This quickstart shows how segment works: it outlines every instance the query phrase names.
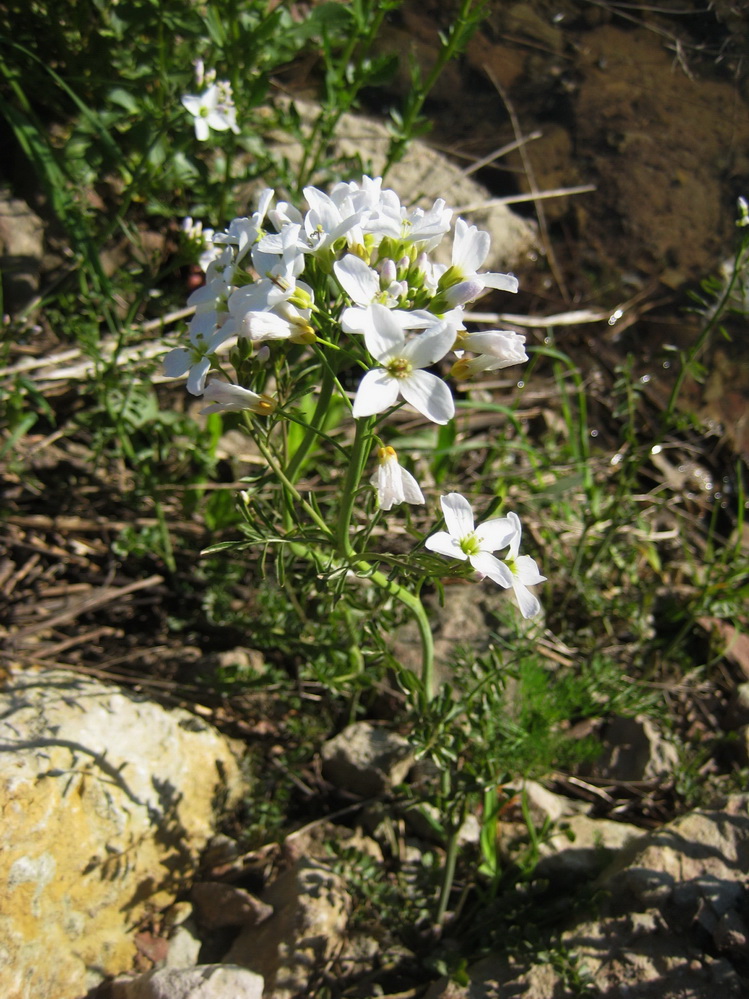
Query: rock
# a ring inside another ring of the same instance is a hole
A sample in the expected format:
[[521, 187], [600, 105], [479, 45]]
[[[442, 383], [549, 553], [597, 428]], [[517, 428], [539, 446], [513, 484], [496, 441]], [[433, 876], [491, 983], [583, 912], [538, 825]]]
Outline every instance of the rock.
[[[399, 808], [399, 812], [403, 817], [408, 827], [413, 834], [421, 839], [445, 846], [445, 839], [439, 809], [427, 802], [411, 802]], [[480, 843], [481, 825], [476, 815], [468, 814], [461, 825], [458, 834], [458, 843], [461, 848], [469, 845], [476, 846]]]
[[724, 810], [694, 810], [646, 837], [623, 852], [601, 876], [599, 883], [625, 904], [627, 898], [644, 907], [673, 901], [681, 920], [688, 917], [698, 895], [719, 917], [736, 900], [749, 867], [749, 796], [735, 795], [729, 798]]
[[41, 264], [44, 248], [44, 230], [42, 221], [24, 201], [9, 197], [7, 190], [1, 190], [0, 195], [0, 269], [3, 281], [3, 302], [6, 310], [13, 311], [24, 306], [38, 292]]
[[209, 870], [230, 866], [241, 856], [241, 850], [238, 841], [224, 834], [220, 833], [210, 838], [201, 858], [201, 865], [204, 869]]
[[[517, 268], [537, 250], [538, 240], [534, 226], [502, 204], [485, 204], [492, 200], [488, 191], [447, 158], [420, 140], [414, 140], [409, 146], [403, 159], [392, 166], [387, 175], [386, 186], [395, 190], [404, 205], [428, 205], [440, 196], [462, 216], [491, 235], [491, 251], [483, 266], [485, 270], [503, 270]], [[379, 176], [384, 168], [391, 138], [387, 124], [362, 116], [345, 113], [338, 122], [331, 150], [332, 155], [371, 163], [371, 176]], [[302, 120], [302, 131], [309, 133], [319, 113], [319, 107], [311, 102], [295, 99], [294, 105]], [[300, 159], [303, 147], [296, 138], [291, 145], [287, 134], [279, 137], [279, 148], [292, 164]], [[434, 254], [436, 260], [449, 264], [451, 248], [448, 240]]]
[[[733, 244], [731, 209], [735, 196], [730, 180], [749, 172], [749, 116], [732, 80], [716, 78], [687, 79], [682, 71], [675, 71], [672, 54], [654, 32], [632, 32], [614, 23], [586, 33], [577, 55], [580, 84], [573, 102], [577, 161], [582, 160], [587, 180], [598, 189], [580, 202], [578, 224], [584, 225], [591, 250], [604, 259], [614, 257], [621, 270], [658, 274], [670, 286], [704, 278]], [[736, 150], [728, 173], [724, 166], [726, 148]], [[639, 94], [658, 94], [657, 101], [642, 104]], [[736, 116], [727, 116], [724, 110], [738, 100]]]
[[133, 979], [120, 978], [109, 984], [106, 990], [106, 999], [262, 999], [264, 982], [260, 976], [244, 968], [226, 964], [199, 965], [189, 969], [162, 969], [150, 972]]
[[529, 813], [535, 825], [539, 827], [547, 820], [558, 822], [581, 811], [581, 804], [565, 796], [552, 792], [536, 781], [526, 780], [518, 790], [518, 795], [525, 793]]
[[611, 780], [626, 781], [656, 780], [672, 777], [679, 761], [677, 749], [665, 740], [651, 719], [644, 717], [631, 718], [616, 716], [609, 721], [603, 734], [604, 752], [595, 765], [595, 775]]
[[169, 937], [165, 967], [171, 969], [180, 969], [191, 968], [198, 963], [202, 942], [198, 934], [197, 925], [190, 919], [175, 927]]
[[540, 847], [541, 858], [534, 873], [551, 881], [578, 881], [585, 878], [593, 878], [611, 861], [620, 850], [644, 836], [643, 830], [631, 824], [581, 815], [575, 815], [563, 821], [563, 826], [554, 832]]
[[[749, 994], [749, 980], [745, 979], [747, 930], [743, 915], [746, 902], [745, 872], [749, 869], [749, 795], [734, 795], [721, 810], [696, 810], [629, 844], [595, 882], [600, 910], [597, 917], [573, 921], [562, 933], [555, 951], [564, 962], [521, 962], [490, 956], [469, 969], [470, 981], [462, 994], [467, 999], [522, 995], [524, 999], [549, 999], [573, 994], [563, 968], [573, 971], [581, 989], [594, 982], [594, 994], [619, 999], [660, 999], [665, 996], [695, 999], [738, 999]], [[443, 981], [426, 995], [438, 998]], [[584, 816], [576, 816], [569, 823], [580, 823]], [[587, 819], [592, 830], [598, 820]], [[710, 956], [714, 947], [722, 956]]]
[[274, 909], [274, 915], [259, 926], [243, 929], [226, 956], [226, 961], [247, 967], [264, 977], [266, 985], [266, 996], [275, 999], [285, 999], [308, 994], [311, 981], [316, 973], [341, 950], [351, 905], [351, 900], [341, 879], [321, 863], [310, 860], [301, 860], [281, 875], [269, 888], [265, 899]]
[[[451, 682], [456, 655], [469, 648], [476, 654], [488, 649], [496, 640], [497, 635], [511, 637], [514, 642], [519, 634], [526, 636], [541, 635], [544, 629], [543, 616], [523, 620], [510, 593], [492, 584], [460, 581], [453, 585], [445, 585], [443, 597], [435, 593], [425, 597], [425, 605], [433, 624], [436, 683]], [[409, 619], [396, 629], [391, 638], [393, 652], [400, 663], [420, 674], [421, 668], [421, 646], [417, 625]], [[507, 703], [512, 704], [512, 694], [516, 681], [507, 677]]]
[[366, 797], [375, 796], [396, 785], [403, 782], [413, 762], [413, 753], [406, 739], [382, 727], [363, 721], [354, 723], [323, 745], [321, 752], [324, 776], [339, 788]]
[[171, 905], [184, 877], [191, 874], [215, 824], [217, 802], [231, 803], [240, 793], [239, 770], [231, 744], [208, 724], [183, 710], [167, 710], [132, 693], [71, 672], [46, 670], [11, 674], [7, 688], [0, 696], [0, 794], [4, 819], [0, 831], [0, 993], [4, 999], [76, 999], [103, 978], [129, 969], [137, 952], [132, 929], [147, 912]]
[[272, 907], [258, 899], [248, 891], [230, 884], [218, 882], [196, 882], [191, 888], [191, 898], [196, 907], [198, 920], [209, 931], [231, 926], [256, 925], [273, 915]]
[[741, 958], [746, 954], [749, 943], [749, 931], [743, 917], [734, 909], [730, 909], [722, 915], [712, 935], [715, 944], [719, 951], [727, 952], [737, 957]]

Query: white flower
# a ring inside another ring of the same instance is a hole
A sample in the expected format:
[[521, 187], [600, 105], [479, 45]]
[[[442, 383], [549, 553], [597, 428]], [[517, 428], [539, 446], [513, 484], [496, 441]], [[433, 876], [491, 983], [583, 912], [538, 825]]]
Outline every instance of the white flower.
[[739, 196], [737, 200], [739, 212], [739, 218], [736, 224], [740, 227], [744, 227], [749, 226], [749, 203], [745, 197]]
[[267, 188], [260, 192], [258, 210], [250, 217], [234, 218], [225, 232], [216, 234], [213, 238], [215, 243], [237, 246], [235, 263], [239, 264], [247, 253], [264, 234], [263, 224], [273, 197], [273, 189]]
[[228, 336], [228, 330], [218, 325], [218, 315], [214, 310], [195, 314], [190, 324], [189, 347], [174, 348], [164, 358], [164, 372], [169, 377], [178, 377], [188, 374], [186, 388], [192, 395], [202, 395], [206, 377], [211, 366], [211, 357]]
[[425, 500], [415, 478], [399, 464], [396, 452], [390, 445], [378, 448], [378, 469], [369, 481], [377, 489], [378, 501], [381, 509], [387, 511], [391, 509], [393, 505], [405, 502], [416, 504], [423, 504]]
[[212, 380], [206, 385], [203, 395], [204, 402], [211, 403], [202, 409], [200, 414], [249, 410], [260, 415], [268, 415], [274, 411], [277, 404], [275, 399], [266, 395], [261, 395], [237, 385], [220, 381]]
[[428, 252], [434, 249], [449, 230], [452, 214], [452, 209], [447, 208], [443, 199], [437, 199], [429, 210], [418, 208], [408, 210], [402, 206], [394, 192], [388, 190], [381, 192], [379, 205], [371, 210], [369, 217], [363, 224], [364, 230], [374, 236], [378, 243], [382, 238], [387, 237], [410, 244], [415, 245]]
[[230, 83], [225, 82], [213, 83], [202, 95], [183, 95], [180, 102], [194, 118], [195, 136], [200, 141], [207, 140], [211, 129], [218, 131], [230, 130], [236, 134], [240, 131], [236, 123], [236, 110], [233, 102]]
[[510, 544], [510, 549], [505, 559], [505, 563], [512, 573], [512, 587], [523, 617], [528, 618], [534, 617], [541, 612], [541, 606], [537, 598], [527, 588], [540, 583], [546, 579], [539, 571], [534, 559], [526, 555], [522, 556], [518, 555], [522, 531], [520, 521], [516, 513], [510, 512], [507, 517], [513, 525], [514, 531]]
[[437, 281], [437, 290], [449, 306], [462, 305], [480, 296], [487, 287], [514, 293], [518, 291], [518, 282], [516, 277], [510, 274], [486, 272], [477, 273], [490, 251], [490, 234], [469, 225], [459, 217], [456, 222], [451, 265], [448, 269], [441, 265], [433, 265], [432, 282]]
[[[524, 349], [525, 336], [511, 331], [494, 330], [477, 333], [469, 333], [459, 337], [460, 357], [451, 370], [451, 375], [456, 378], [463, 379], [479, 372], [496, 370], [527, 361], [528, 357]], [[477, 357], [468, 358], [462, 355], [464, 349], [476, 353]]]
[[[438, 532], [425, 540], [425, 547], [442, 555], [470, 563], [473, 568], [483, 576], [487, 576], [504, 588], [513, 588], [522, 615], [528, 619], [541, 611], [541, 604], [529, 591], [527, 587], [545, 581], [534, 560], [528, 556], [518, 556], [521, 534], [521, 525], [518, 516], [511, 512], [506, 516], [492, 519], [475, 528], [472, 507], [460, 493], [450, 493], [440, 499], [448, 531]], [[492, 554], [507, 547], [509, 551], [504, 560]]]
[[382, 412], [394, 405], [400, 395], [419, 412], [434, 423], [446, 424], [454, 416], [454, 403], [450, 390], [441, 378], [423, 369], [440, 360], [454, 345], [455, 329], [448, 323], [439, 323], [424, 333], [407, 340], [401, 324], [385, 306], [374, 304], [369, 307], [374, 323], [365, 332], [365, 340], [368, 351], [381, 365], [367, 372], [359, 385], [353, 405], [353, 417], [360, 418]]
[[463, 561], [468, 561], [475, 570], [506, 588], [512, 586], [512, 574], [509, 568], [492, 553], [506, 547], [510, 544], [515, 528], [507, 517], [494, 518], [475, 528], [472, 508], [467, 499], [458, 493], [450, 493], [440, 498], [447, 529], [431, 536], [424, 542], [427, 548], [440, 554]]
[[290, 299], [294, 296], [297, 301], [312, 301], [312, 290], [302, 282], [281, 289], [271, 279], [263, 279], [232, 292], [228, 305], [236, 333], [255, 341], [290, 339], [298, 343], [311, 343], [317, 338], [310, 322], [312, 307], [296, 306]]

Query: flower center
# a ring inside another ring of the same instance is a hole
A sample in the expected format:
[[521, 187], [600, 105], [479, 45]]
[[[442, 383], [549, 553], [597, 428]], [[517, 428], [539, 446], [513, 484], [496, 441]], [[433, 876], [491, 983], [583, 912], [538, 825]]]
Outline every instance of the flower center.
[[388, 362], [386, 368], [391, 377], [398, 379], [403, 379], [408, 377], [413, 371], [413, 364], [406, 358], [395, 358]]
[[462, 552], [467, 556], [477, 555], [480, 551], [480, 545], [477, 537], [475, 533], [472, 533], [460, 539], [459, 545]]

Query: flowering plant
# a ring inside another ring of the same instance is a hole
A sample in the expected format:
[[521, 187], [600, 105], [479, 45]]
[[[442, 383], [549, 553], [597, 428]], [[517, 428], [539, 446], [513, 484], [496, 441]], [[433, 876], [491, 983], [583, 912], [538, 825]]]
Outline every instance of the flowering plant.
[[[409, 608], [418, 622], [422, 648], [422, 695], [426, 703], [433, 694], [433, 646], [430, 625], [418, 592], [425, 579], [441, 575], [442, 560], [428, 557], [423, 549], [462, 563], [462, 571], [512, 590], [525, 618], [539, 614], [541, 604], [528, 588], [544, 581], [532, 557], [519, 555], [521, 525], [515, 512], [475, 526], [469, 501], [456, 492], [441, 497], [446, 529], [425, 538], [419, 558], [406, 561], [368, 550], [374, 519], [399, 504], [424, 504], [422, 489], [384, 439], [388, 417], [404, 405], [438, 426], [448, 423], [456, 413], [449, 372], [457, 379], [527, 361], [523, 336], [511, 331], [467, 332], [463, 309], [489, 288], [514, 293], [518, 285], [514, 275], [480, 271], [489, 251], [489, 235], [459, 218], [439, 199], [428, 209], [405, 207], [378, 177], [336, 184], [329, 193], [305, 187], [306, 213], [263, 190], [253, 216], [234, 219], [225, 231], [213, 233], [201, 257], [206, 281], [187, 301], [195, 309], [184, 345], [173, 348], [164, 360], [167, 375], [187, 375], [187, 390], [208, 403], [203, 412], [238, 412], [268, 468], [242, 496], [246, 533], [260, 541], [253, 506], [270, 473], [280, 486], [281, 500], [273, 539], [328, 579], [364, 577]], [[334, 517], [324, 515], [315, 496], [303, 496], [298, 480], [317, 447], [327, 442], [343, 460], [346, 470]], [[353, 442], [344, 446], [330, 434], [330, 413], [337, 409], [355, 420]], [[434, 252], [453, 230], [449, 262], [440, 262]], [[379, 459], [375, 474], [365, 475], [373, 447]], [[395, 568], [416, 581], [410, 586], [398, 579]], [[367, 516], [357, 528], [357, 509]], [[365, 498], [370, 484], [376, 504]]]

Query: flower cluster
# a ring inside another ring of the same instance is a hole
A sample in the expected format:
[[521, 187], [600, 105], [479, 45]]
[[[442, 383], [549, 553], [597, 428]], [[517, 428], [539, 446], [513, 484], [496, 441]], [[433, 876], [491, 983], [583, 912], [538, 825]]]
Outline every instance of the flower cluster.
[[[435, 262], [430, 255], [451, 229], [452, 211], [439, 198], [429, 210], [404, 208], [392, 190], [383, 189], [381, 180], [364, 177], [361, 183], [339, 183], [328, 195], [311, 186], [304, 190], [310, 208], [305, 215], [284, 201], [271, 208], [273, 192], [266, 189], [252, 218], [236, 218], [224, 233], [212, 233], [213, 250], [203, 257], [207, 282], [187, 300], [197, 310], [189, 328], [189, 346], [172, 352], [166, 364], [169, 375], [189, 374], [188, 391], [201, 395], [217, 348], [234, 337], [246, 338], [254, 347], [272, 341], [311, 343], [330, 332], [331, 325], [367, 349], [363, 354], [366, 371], [352, 402], [355, 419], [382, 413], [404, 400], [429, 420], [442, 425], [454, 416], [454, 400], [446, 381], [428, 369], [454, 352], [453, 375], [458, 378], [527, 361], [523, 336], [511, 331], [466, 332], [462, 309], [489, 288], [515, 292], [518, 284], [513, 275], [478, 271], [489, 253], [489, 235], [458, 218], [455, 225], [450, 265]], [[320, 295], [320, 276], [325, 278]]]
[[240, 134], [236, 119], [236, 113], [231, 84], [227, 81], [216, 81], [215, 70], [205, 71], [201, 59], [195, 62], [196, 81], [199, 88], [207, 87], [200, 95], [183, 95], [180, 102], [194, 118], [195, 136], [200, 141], [207, 141], [210, 131], [231, 131], [236, 134]]
[[[187, 375], [187, 390], [209, 402], [204, 412], [246, 410], [256, 414], [283, 413], [286, 400], [262, 392], [294, 344], [315, 354], [327, 370], [362, 373], [349, 402], [353, 419], [371, 421], [405, 403], [434, 424], [446, 424], [456, 413], [452, 391], [442, 372], [457, 380], [527, 361], [523, 335], [507, 330], [468, 332], [463, 321], [465, 307], [490, 288], [512, 293], [519, 287], [514, 275], [481, 270], [490, 250], [490, 235], [454, 215], [441, 198], [429, 208], [408, 208], [377, 178], [364, 177], [360, 182], [338, 182], [328, 194], [312, 186], [304, 189], [308, 210], [304, 213], [283, 200], [273, 205], [273, 191], [263, 190], [253, 216], [234, 219], [225, 231], [212, 233], [211, 248], [201, 256], [206, 282], [187, 299], [195, 309], [185, 345], [171, 350], [164, 362], [168, 376]], [[542, 580], [533, 562], [517, 555], [520, 525], [513, 513], [485, 533], [475, 532], [467, 501], [453, 493], [442, 500], [449, 533], [433, 535], [427, 545], [436, 552], [468, 561], [478, 572], [515, 591], [524, 615], [536, 614], [539, 606], [526, 587]], [[392, 447], [379, 447], [379, 468], [372, 480], [382, 511], [398, 503], [424, 503], [417, 481], [400, 464]], [[200, 98], [182, 98], [202, 129], [234, 127], [233, 118], [214, 118], [216, 107], [206, 100], [211, 88]], [[230, 357], [242, 356], [230, 377], [220, 354], [236, 344]], [[435, 249], [452, 233], [450, 251], [435, 259]], [[488, 553], [506, 546], [510, 551], [503, 562]], [[210, 371], [220, 372], [221, 380], [207, 380]]]

